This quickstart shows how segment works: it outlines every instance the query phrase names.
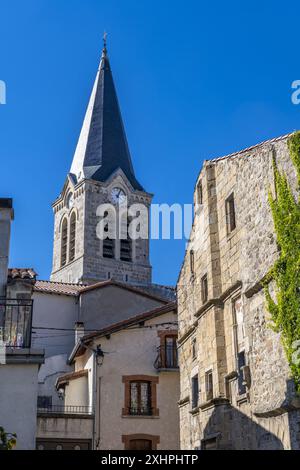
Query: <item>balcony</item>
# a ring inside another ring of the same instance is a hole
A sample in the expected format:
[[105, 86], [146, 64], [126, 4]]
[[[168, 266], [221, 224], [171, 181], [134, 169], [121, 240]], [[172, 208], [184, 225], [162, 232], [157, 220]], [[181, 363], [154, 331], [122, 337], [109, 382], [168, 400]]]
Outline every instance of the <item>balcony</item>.
[[154, 364], [154, 367], [158, 370], [178, 370], [178, 355], [177, 348], [173, 345], [171, 346], [161, 346], [157, 348], [158, 354]]
[[6, 346], [10, 348], [18, 348], [22, 349], [31, 347], [32, 318], [33, 302], [34, 301], [25, 299], [20, 300], [14, 299], [0, 299], [0, 339], [4, 344]]
[[37, 411], [38, 413], [43, 415], [45, 414], [49, 415], [53, 414], [58, 415], [92, 415], [93, 411], [92, 407], [88, 406], [66, 405], [57, 406], [49, 405], [50, 406], [42, 407], [38, 407]]

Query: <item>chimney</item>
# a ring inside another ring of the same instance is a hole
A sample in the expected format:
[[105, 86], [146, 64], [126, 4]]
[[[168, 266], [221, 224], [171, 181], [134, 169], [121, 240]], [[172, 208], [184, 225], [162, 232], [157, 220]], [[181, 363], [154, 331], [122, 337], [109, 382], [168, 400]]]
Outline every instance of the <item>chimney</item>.
[[83, 337], [85, 333], [84, 330], [84, 323], [82, 322], [76, 322], [74, 327], [75, 331], [75, 345], [77, 344], [79, 340]]
[[10, 242], [10, 236], [11, 222], [14, 217], [13, 206], [13, 202], [11, 198], [0, 198], [0, 297], [5, 297], [6, 291], [7, 280], [8, 272], [9, 248]]

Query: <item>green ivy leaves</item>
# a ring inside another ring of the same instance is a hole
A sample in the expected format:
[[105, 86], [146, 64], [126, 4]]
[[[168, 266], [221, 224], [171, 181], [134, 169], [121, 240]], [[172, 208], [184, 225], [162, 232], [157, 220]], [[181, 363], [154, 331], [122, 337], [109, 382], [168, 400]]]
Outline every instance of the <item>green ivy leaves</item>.
[[[274, 159], [273, 161], [276, 195], [275, 199], [269, 192], [269, 201], [272, 213], [279, 251], [279, 257], [267, 276], [264, 284], [266, 297], [267, 307], [271, 315], [273, 330], [281, 333], [281, 337], [293, 378], [295, 382], [297, 392], [300, 394], [300, 361], [295, 361], [295, 344], [299, 344], [300, 336], [300, 199], [296, 200], [285, 174], [280, 173]], [[300, 132], [296, 132], [287, 140], [291, 158], [296, 170], [299, 188], [300, 186]], [[276, 289], [276, 301], [272, 298], [269, 288], [269, 283], [271, 279], [275, 281]]]

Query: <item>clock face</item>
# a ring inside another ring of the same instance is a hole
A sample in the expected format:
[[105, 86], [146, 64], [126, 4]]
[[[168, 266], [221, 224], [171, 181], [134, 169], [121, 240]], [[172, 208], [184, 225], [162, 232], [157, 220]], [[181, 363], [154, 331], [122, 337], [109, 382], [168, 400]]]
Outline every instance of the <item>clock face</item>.
[[111, 199], [114, 204], [123, 204], [126, 200], [126, 195], [124, 191], [120, 188], [119, 188], [116, 187], [111, 190]]
[[71, 209], [73, 206], [74, 202], [74, 198], [73, 193], [70, 193], [67, 198], [67, 200], [66, 204], [68, 209]]

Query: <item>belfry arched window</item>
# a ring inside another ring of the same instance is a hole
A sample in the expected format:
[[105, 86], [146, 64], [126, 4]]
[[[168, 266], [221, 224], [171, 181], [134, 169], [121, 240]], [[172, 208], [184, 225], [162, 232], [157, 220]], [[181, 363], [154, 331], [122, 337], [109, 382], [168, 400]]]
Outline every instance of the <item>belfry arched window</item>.
[[68, 224], [67, 219], [64, 219], [62, 224], [61, 233], [61, 266], [62, 266], [66, 265], [67, 261], [67, 253], [68, 233]]
[[69, 262], [73, 261], [75, 258], [75, 252], [76, 232], [76, 215], [74, 211], [71, 216], [70, 223], [70, 232], [69, 251]]
[[120, 259], [123, 261], [132, 262], [132, 240], [129, 233], [129, 227], [131, 220], [130, 216], [127, 219], [127, 226], [122, 229], [126, 231], [124, 233], [125, 237], [121, 239], [120, 244]]

